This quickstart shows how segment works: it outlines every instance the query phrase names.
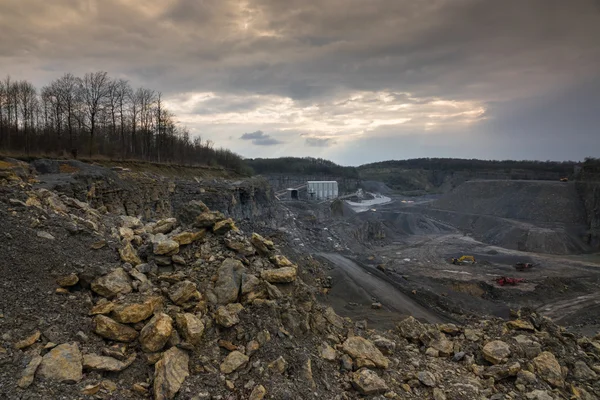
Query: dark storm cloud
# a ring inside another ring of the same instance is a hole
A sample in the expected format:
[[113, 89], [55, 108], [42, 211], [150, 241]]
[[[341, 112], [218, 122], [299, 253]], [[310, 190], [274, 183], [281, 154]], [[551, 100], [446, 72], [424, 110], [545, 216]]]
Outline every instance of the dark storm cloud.
[[313, 138], [309, 137], [305, 139], [305, 143], [307, 146], [314, 147], [328, 147], [336, 143], [335, 142], [335, 141], [329, 138]]
[[[175, 100], [187, 114], [184, 119], [196, 132], [211, 132], [216, 140], [247, 130], [278, 131], [278, 139], [266, 138], [265, 145], [279, 140], [291, 143], [291, 131], [311, 131], [311, 138], [322, 139], [345, 132], [343, 120], [328, 122], [327, 128], [340, 124], [339, 132], [319, 132], [323, 118], [344, 114], [353, 126], [365, 127], [362, 133], [350, 134], [363, 141], [382, 135], [419, 135], [423, 130], [458, 134], [457, 120], [465, 126], [462, 132], [473, 132], [481, 143], [470, 155], [489, 154], [492, 140], [514, 140], [511, 132], [520, 131], [522, 140], [565, 135], [568, 126], [573, 145], [580, 139], [579, 148], [591, 148], [590, 125], [600, 125], [595, 117], [581, 119], [571, 103], [575, 97], [563, 95], [597, 79], [600, 69], [600, 5], [596, 0], [516, 0], [496, 1], [474, 0], [247, 0], [198, 1], [194, 0], [5, 0], [0, 3], [0, 73], [29, 79], [40, 87], [65, 72], [80, 74], [93, 70], [106, 70], [113, 76], [162, 91], [166, 98]], [[339, 111], [340, 105], [357, 92], [390, 94], [397, 105], [409, 104], [412, 112], [395, 121], [389, 109], [384, 120], [376, 107], [383, 101], [367, 96], [356, 109]], [[485, 118], [463, 118], [464, 113], [483, 107]], [[546, 115], [562, 115], [561, 124], [543, 122]], [[273, 121], [273, 115], [283, 115], [274, 127], [260, 124], [261, 119]], [[448, 101], [443, 108], [430, 111], [437, 99]], [[555, 141], [548, 145], [547, 154], [558, 154]], [[424, 157], [425, 143], [410, 154]], [[510, 146], [498, 153], [498, 158], [510, 157]], [[323, 150], [332, 152], [346, 144], [336, 139], [337, 145]], [[296, 121], [291, 130], [283, 126], [286, 119]], [[235, 150], [244, 152], [238, 141], [230, 142]], [[206, 94], [206, 100], [197, 103], [198, 92]], [[288, 152], [300, 151], [303, 146], [289, 146]], [[211, 123], [211, 115], [221, 114], [219, 121]], [[508, 110], [519, 111], [519, 118], [513, 118]], [[432, 140], [430, 136], [420, 136], [421, 140]], [[373, 150], [366, 157], [377, 157]], [[461, 111], [451, 112], [456, 105]]]
[[281, 144], [282, 142], [261, 131], [258, 131], [250, 133], [244, 133], [239, 139], [246, 140], [250, 140], [254, 145], [263, 146], [269, 146]]

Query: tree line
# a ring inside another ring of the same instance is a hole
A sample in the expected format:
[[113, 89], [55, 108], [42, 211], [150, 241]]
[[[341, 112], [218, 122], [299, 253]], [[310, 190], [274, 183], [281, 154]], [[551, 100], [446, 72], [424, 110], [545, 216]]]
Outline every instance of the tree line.
[[249, 159], [245, 160], [246, 164], [257, 174], [284, 174], [315, 175], [332, 176], [355, 179], [359, 179], [358, 170], [354, 167], [346, 167], [338, 165], [331, 161], [320, 158], [306, 157], [301, 158], [297, 157], [283, 157], [279, 158], [263, 158]]
[[23, 156], [56, 156], [122, 159], [128, 159], [196, 165], [213, 165], [233, 169], [239, 172], [247, 168], [240, 156], [226, 149], [215, 149], [212, 141], [191, 136], [187, 128], [178, 124], [175, 115], [166, 108], [161, 92], [146, 88], [133, 88], [127, 80], [111, 78], [106, 72], [92, 72], [80, 77], [67, 73], [39, 90], [28, 80], [12, 80], [10, 76], [0, 81], [0, 151]]

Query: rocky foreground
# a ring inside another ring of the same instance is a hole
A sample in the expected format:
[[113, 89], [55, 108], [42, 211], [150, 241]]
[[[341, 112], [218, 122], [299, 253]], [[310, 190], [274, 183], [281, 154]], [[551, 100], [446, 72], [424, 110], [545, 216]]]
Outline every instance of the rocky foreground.
[[[209, 209], [199, 200], [190, 202], [174, 217], [150, 222], [133, 216], [112, 214], [92, 207], [86, 202], [37, 187], [31, 178], [7, 168], [0, 175], [1, 188], [0, 219], [5, 229], [4, 247], [12, 252], [2, 272], [12, 287], [2, 286], [0, 310], [0, 397], [13, 399], [82, 398], [117, 399], [142, 398], [167, 399], [434, 399], [600, 399], [600, 338], [577, 337], [546, 319], [525, 310], [514, 314], [514, 320], [475, 320], [464, 327], [451, 324], [427, 325], [409, 316], [392, 331], [378, 332], [340, 316], [317, 302], [319, 267], [314, 261], [290, 261], [273, 242], [256, 233], [245, 235], [227, 215]], [[32, 243], [82, 261], [64, 262], [54, 268], [51, 282], [46, 282], [44, 270], [20, 276], [19, 262], [24, 272]], [[22, 306], [21, 292], [31, 296], [29, 306]], [[37, 286], [51, 289], [26, 291]]]

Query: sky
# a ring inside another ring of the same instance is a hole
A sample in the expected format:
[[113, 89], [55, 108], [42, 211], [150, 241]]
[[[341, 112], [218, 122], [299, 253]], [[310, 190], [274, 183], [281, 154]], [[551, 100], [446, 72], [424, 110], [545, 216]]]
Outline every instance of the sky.
[[600, 0], [585, 0], [207, 0], [0, 0], [0, 74], [29, 80], [40, 87], [68, 72], [80, 75], [93, 71], [107, 71], [111, 76], [160, 91], [177, 120], [197, 136], [249, 158], [291, 156], [323, 157], [347, 166], [391, 159], [442, 157], [498, 159], [581, 160], [587, 156], [600, 156]]

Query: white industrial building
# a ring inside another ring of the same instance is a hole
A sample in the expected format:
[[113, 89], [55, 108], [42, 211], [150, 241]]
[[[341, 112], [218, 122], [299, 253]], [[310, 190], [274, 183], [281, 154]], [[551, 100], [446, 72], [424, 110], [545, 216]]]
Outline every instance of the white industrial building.
[[338, 185], [337, 181], [307, 181], [307, 194], [309, 200], [326, 200], [336, 198], [338, 197]]

